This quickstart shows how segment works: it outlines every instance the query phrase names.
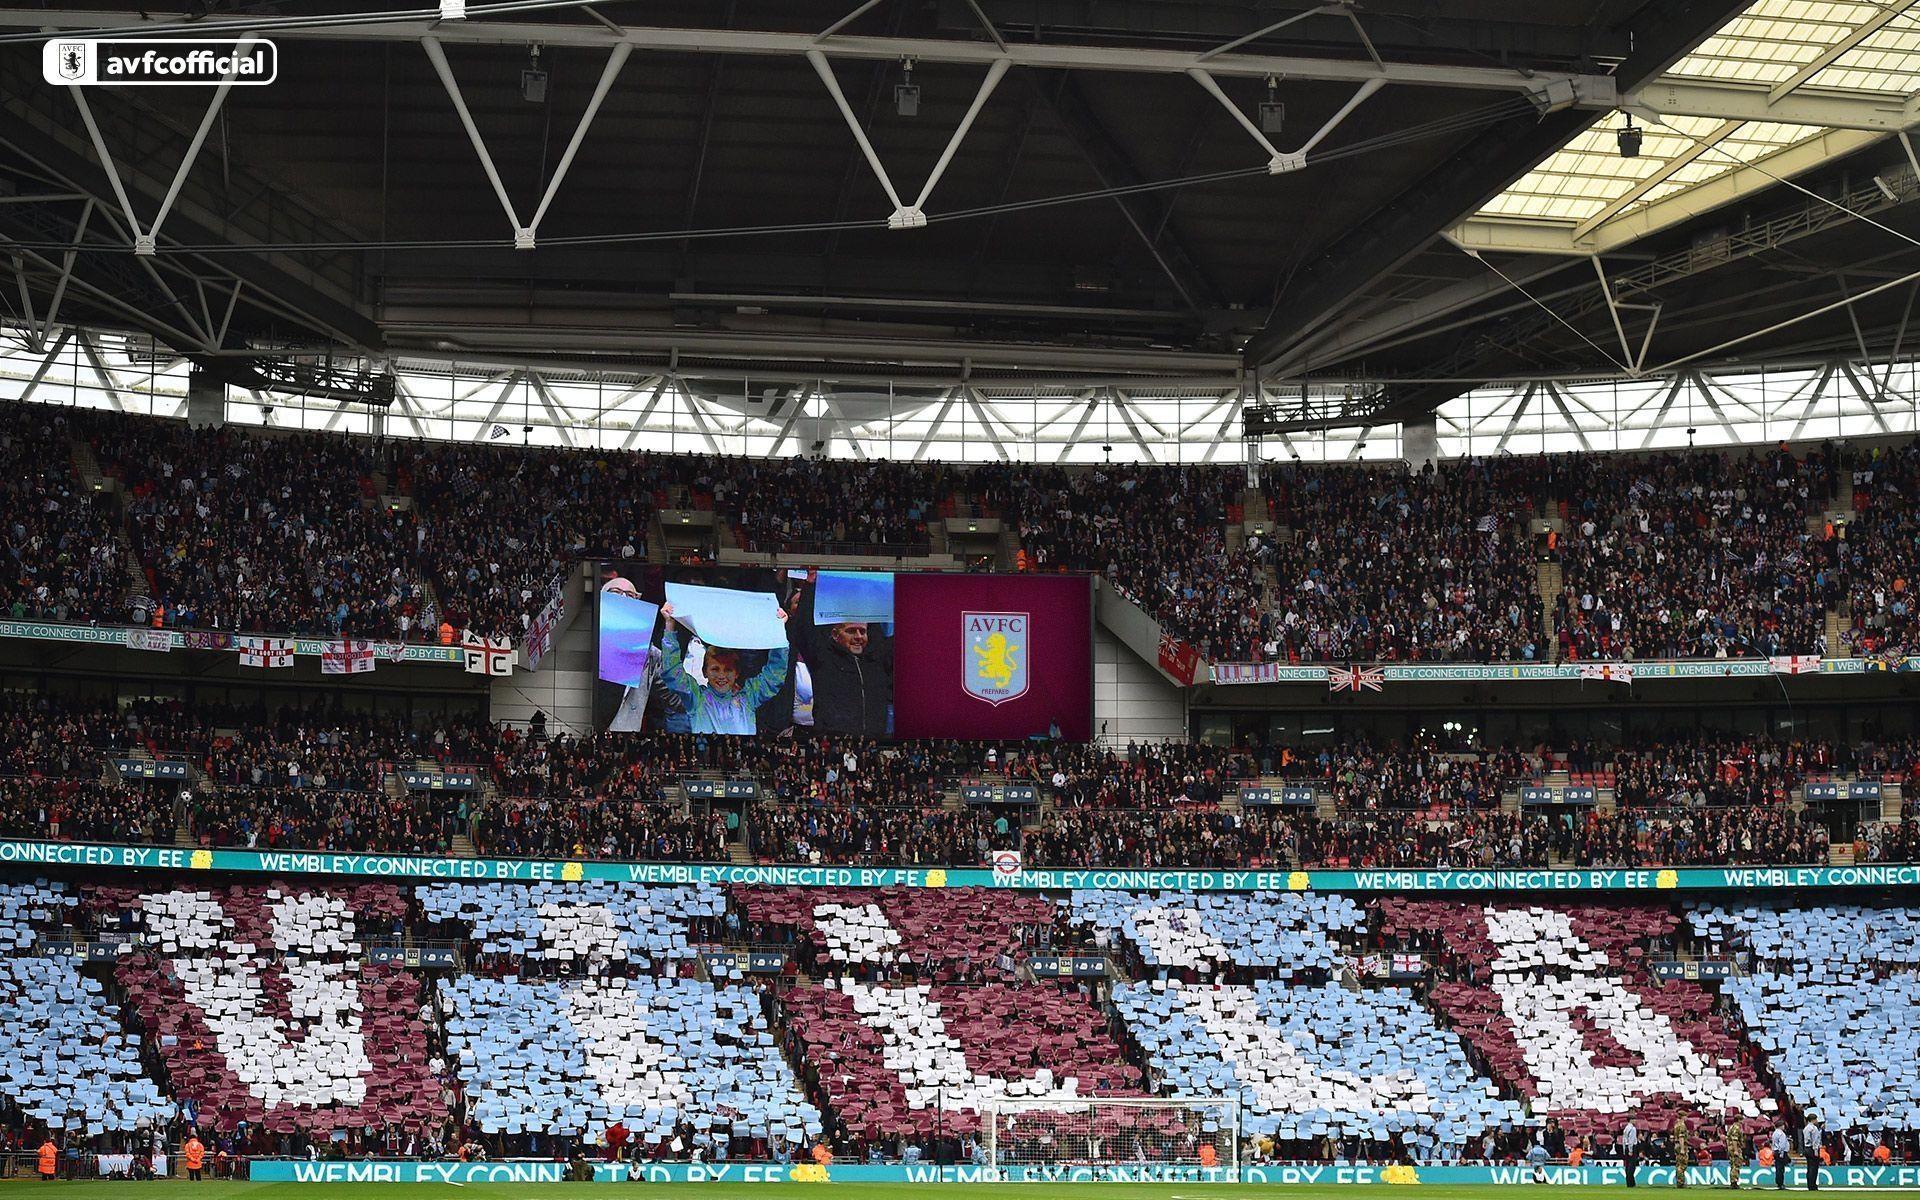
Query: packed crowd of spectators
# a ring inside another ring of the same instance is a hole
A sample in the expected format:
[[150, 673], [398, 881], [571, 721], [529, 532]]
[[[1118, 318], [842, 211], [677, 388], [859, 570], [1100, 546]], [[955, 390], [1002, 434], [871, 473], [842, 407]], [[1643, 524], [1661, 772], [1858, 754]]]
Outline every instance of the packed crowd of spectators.
[[830, 807], [763, 802], [752, 805], [750, 819], [753, 854], [766, 861], [788, 863], [867, 864], [881, 866], [963, 866], [987, 863], [993, 850], [1012, 848], [1019, 843], [1019, 817], [977, 809], [951, 811], [940, 808]]
[[[35, 407], [0, 444], [0, 496], [13, 562], [0, 576], [0, 604], [21, 616], [148, 622], [171, 626], [427, 640], [465, 630], [520, 639], [568, 565], [582, 558], [643, 558], [652, 516], [665, 507], [712, 508], [750, 550], [923, 553], [930, 522], [956, 510], [1003, 518], [1018, 538], [1018, 570], [1099, 572], [1209, 660], [1440, 661], [1744, 656], [1842, 651], [1824, 644], [1827, 611], [1844, 609], [1854, 650], [1873, 654], [1914, 640], [1913, 568], [1920, 563], [1920, 450], [1707, 452], [1450, 460], [1421, 467], [1267, 465], [1259, 480], [1275, 529], [1241, 542], [1230, 538], [1245, 480], [1238, 467], [1110, 465], [1086, 468], [747, 458], [359, 440], [345, 436], [192, 429], [171, 421]], [[77, 436], [124, 486], [124, 515], [150, 594], [127, 596], [111, 497], [78, 494], [70, 450]], [[1535, 566], [1542, 556], [1561, 563], [1562, 589], [1550, 598], [1559, 646], [1548, 645]], [[1818, 520], [1838, 496], [1843, 473], [1855, 481], [1852, 525]], [[1557, 515], [1565, 529], [1543, 548], [1530, 522]]]
[[418, 443], [392, 447], [396, 477], [414, 499], [421, 520], [420, 565], [443, 605], [443, 620], [457, 628], [519, 641], [569, 564], [582, 559], [607, 558], [634, 560], [644, 556], [648, 528], [656, 510], [676, 501], [669, 493], [692, 460], [645, 454], [599, 454], [521, 447]]
[[1376, 747], [1362, 740], [1322, 751], [1315, 757], [1319, 775], [1327, 779], [1335, 804], [1343, 810], [1356, 811], [1390, 808], [1446, 811], [1456, 807], [1468, 809], [1498, 805], [1502, 792], [1530, 773], [1530, 758], [1508, 747], [1482, 754], [1445, 754], [1426, 743], [1405, 747]]
[[1198, 743], [1129, 744], [1124, 750], [1095, 744], [1079, 745], [1056, 743], [1039, 746], [989, 747], [980, 753], [979, 771], [998, 770], [1012, 781], [1025, 780], [1050, 788], [1056, 804], [1072, 807], [1135, 807], [1159, 804], [1216, 803], [1230, 786], [1256, 778], [1261, 772], [1251, 755], [1238, 749], [1222, 749]]
[[1564, 586], [1555, 606], [1563, 657], [1584, 659], [1715, 658], [1825, 652], [1825, 615], [1845, 593], [1838, 535], [1809, 528], [1808, 518], [1824, 511], [1835, 496], [1836, 478], [1830, 457], [1818, 453], [1797, 457], [1782, 448], [1762, 455], [1736, 456], [1717, 453], [1665, 454], [1645, 457], [1577, 456], [1557, 461], [1551, 484], [1567, 526], [1560, 548]]
[[18, 409], [0, 437], [0, 525], [4, 525], [6, 558], [0, 565], [0, 609], [16, 620], [80, 621], [122, 616], [129, 570], [115, 528], [116, 516], [106, 495], [83, 491], [73, 469], [71, 433], [67, 416], [56, 408]]
[[1536, 502], [1540, 459], [1462, 459], [1425, 467], [1416, 474], [1372, 468], [1311, 468], [1293, 464], [1266, 466], [1260, 479], [1274, 522], [1293, 537], [1280, 570], [1278, 618], [1267, 632], [1270, 658], [1303, 661], [1477, 661], [1545, 659], [1547, 652], [1527, 526]]
[[990, 466], [976, 468], [965, 478], [974, 502], [985, 514], [1002, 516], [1019, 535], [1021, 569], [1037, 571], [1071, 570], [1096, 572], [1159, 619], [1164, 628], [1215, 661], [1253, 660], [1273, 616], [1264, 603], [1263, 569], [1249, 550], [1229, 551], [1225, 523], [1237, 506], [1243, 472], [1232, 468], [1199, 466], [1107, 466], [1073, 473], [1058, 467]]
[[942, 464], [802, 459], [729, 459], [713, 485], [713, 506], [726, 520], [742, 548], [755, 552], [871, 554], [886, 556], [923, 555], [930, 551], [928, 524], [950, 500], [950, 471]]
[[476, 852], [496, 856], [591, 858], [681, 862], [726, 862], [729, 858], [727, 821], [721, 813], [687, 811], [677, 807], [631, 799], [601, 799], [588, 796], [522, 796], [483, 800], [473, 806], [470, 830]]
[[1611, 758], [1616, 804], [1622, 807], [1717, 807], [1785, 804], [1811, 773], [1833, 773], [1833, 748], [1826, 743], [1710, 736], [1667, 740], [1641, 748], [1621, 748]]
[[89, 841], [136, 844], [171, 843], [175, 826], [173, 789], [163, 784], [144, 783], [122, 784], [90, 779], [0, 776], [0, 836], [39, 840]]
[[190, 833], [199, 845], [273, 849], [298, 849], [352, 852], [445, 854], [452, 847], [452, 837], [462, 829], [460, 807], [465, 803], [446, 793], [418, 791], [395, 797], [385, 791], [363, 792], [280, 785], [254, 787], [222, 787], [195, 792], [188, 808]]
[[[977, 866], [998, 850], [1021, 847], [1032, 865], [1091, 867], [1669, 865], [1823, 861], [1831, 823], [1850, 830], [1856, 815], [1818, 802], [1795, 810], [1807, 782], [1852, 775], [1920, 790], [1920, 738], [1863, 737], [1850, 744], [1701, 732], [1615, 747], [1575, 740], [1558, 746], [1446, 748], [1424, 738], [1407, 745], [1358, 739], [1305, 746], [876, 740], [850, 736], [754, 739], [688, 734], [553, 736], [457, 715], [401, 718], [334, 710], [243, 711], [156, 701], [96, 706], [19, 693], [0, 701], [0, 817], [11, 836], [171, 842], [176, 798], [198, 844], [381, 852], [446, 851], [463, 834], [484, 854], [724, 862], [738, 849], [762, 861]], [[1612, 793], [1606, 806], [1567, 804], [1502, 813], [1503, 799], [1561, 769]], [[1855, 840], [1859, 856], [1885, 862], [1914, 854], [1911, 822], [1867, 825]], [[139, 754], [186, 765], [188, 781], [114, 782], [108, 759]], [[474, 790], [404, 789], [406, 770], [474, 773]], [[1313, 808], [1241, 802], [1243, 788], [1309, 788]], [[752, 791], [689, 799], [686, 782], [748, 782]], [[1034, 788], [1033, 799], [997, 793], [965, 803], [969, 786]]]
[[403, 639], [434, 624], [430, 603], [417, 575], [418, 550], [426, 531], [411, 511], [377, 504], [375, 450], [365, 441], [324, 434], [273, 435], [88, 413], [76, 415], [76, 431], [90, 439], [101, 469], [124, 486], [127, 521], [138, 558], [148, 574], [149, 595], [126, 606], [134, 622], [234, 631], [315, 633]]
[[1846, 548], [1853, 566], [1849, 597], [1850, 633], [1854, 651], [1861, 654], [1912, 653], [1920, 648], [1920, 621], [1914, 589], [1920, 567], [1920, 473], [1920, 450], [1912, 445], [1869, 450], [1852, 462], [1852, 520], [1846, 532]]

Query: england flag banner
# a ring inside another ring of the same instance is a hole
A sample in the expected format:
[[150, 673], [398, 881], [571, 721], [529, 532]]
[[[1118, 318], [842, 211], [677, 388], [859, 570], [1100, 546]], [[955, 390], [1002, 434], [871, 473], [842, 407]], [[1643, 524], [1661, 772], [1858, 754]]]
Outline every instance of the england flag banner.
[[512, 674], [514, 650], [511, 641], [505, 638], [486, 638], [469, 632], [463, 636], [464, 668], [467, 673], [495, 676], [508, 676]]
[[1773, 673], [1794, 675], [1820, 672], [1822, 659], [1816, 654], [1797, 654], [1795, 655], [1772, 656], [1769, 660]]
[[294, 643], [292, 639], [244, 636], [238, 639], [240, 666], [251, 668], [292, 668], [295, 662]]
[[321, 668], [324, 675], [339, 675], [369, 673], [375, 671], [375, 656], [370, 641], [359, 639], [348, 639], [328, 644], [321, 654]]

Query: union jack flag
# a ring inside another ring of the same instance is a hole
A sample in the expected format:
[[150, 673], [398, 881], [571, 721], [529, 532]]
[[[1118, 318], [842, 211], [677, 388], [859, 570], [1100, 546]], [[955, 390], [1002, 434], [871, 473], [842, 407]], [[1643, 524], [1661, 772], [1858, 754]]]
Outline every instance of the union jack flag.
[[1367, 690], [1377, 692], [1383, 691], [1385, 680], [1384, 667], [1350, 667], [1328, 667], [1328, 678], [1330, 691], [1336, 692], [1348, 690]]

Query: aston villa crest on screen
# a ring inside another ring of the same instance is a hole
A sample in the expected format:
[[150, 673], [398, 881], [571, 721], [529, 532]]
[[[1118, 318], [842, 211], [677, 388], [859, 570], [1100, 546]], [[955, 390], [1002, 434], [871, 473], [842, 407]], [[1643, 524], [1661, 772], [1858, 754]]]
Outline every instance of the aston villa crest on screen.
[[966, 611], [962, 614], [967, 653], [963, 657], [963, 680], [966, 693], [993, 706], [1023, 697], [1029, 690], [1028, 655], [1028, 634], [1031, 624], [1028, 613]]

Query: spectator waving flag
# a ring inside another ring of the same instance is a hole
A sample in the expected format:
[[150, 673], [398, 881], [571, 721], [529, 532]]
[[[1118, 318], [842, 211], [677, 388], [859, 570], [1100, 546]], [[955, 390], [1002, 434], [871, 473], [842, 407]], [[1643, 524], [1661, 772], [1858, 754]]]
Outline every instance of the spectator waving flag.
[[363, 639], [348, 639], [327, 644], [321, 655], [322, 674], [335, 675], [369, 673], [375, 670], [375, 658], [371, 642]]
[[244, 636], [238, 639], [240, 666], [252, 668], [290, 668], [294, 666], [294, 643], [292, 639], [251, 636]]
[[1582, 680], [1596, 680], [1606, 682], [1632, 683], [1634, 674], [1633, 664], [1616, 662], [1583, 662], [1578, 665], [1578, 677]]
[[1477, 531], [1491, 535], [1496, 534], [1500, 526], [1500, 518], [1494, 514], [1487, 514], [1478, 519], [1475, 526]]
[[1192, 684], [1198, 661], [1198, 652], [1193, 646], [1170, 633], [1162, 632], [1158, 652], [1158, 666], [1171, 675], [1182, 687]]
[[1772, 671], [1777, 674], [1795, 675], [1809, 673], [1815, 673], [1820, 670], [1821, 658], [1816, 654], [1773, 655], [1769, 659]]
[[1328, 667], [1329, 691], [1364, 690], [1379, 692], [1383, 691], [1385, 680], [1384, 667], [1349, 667]]

